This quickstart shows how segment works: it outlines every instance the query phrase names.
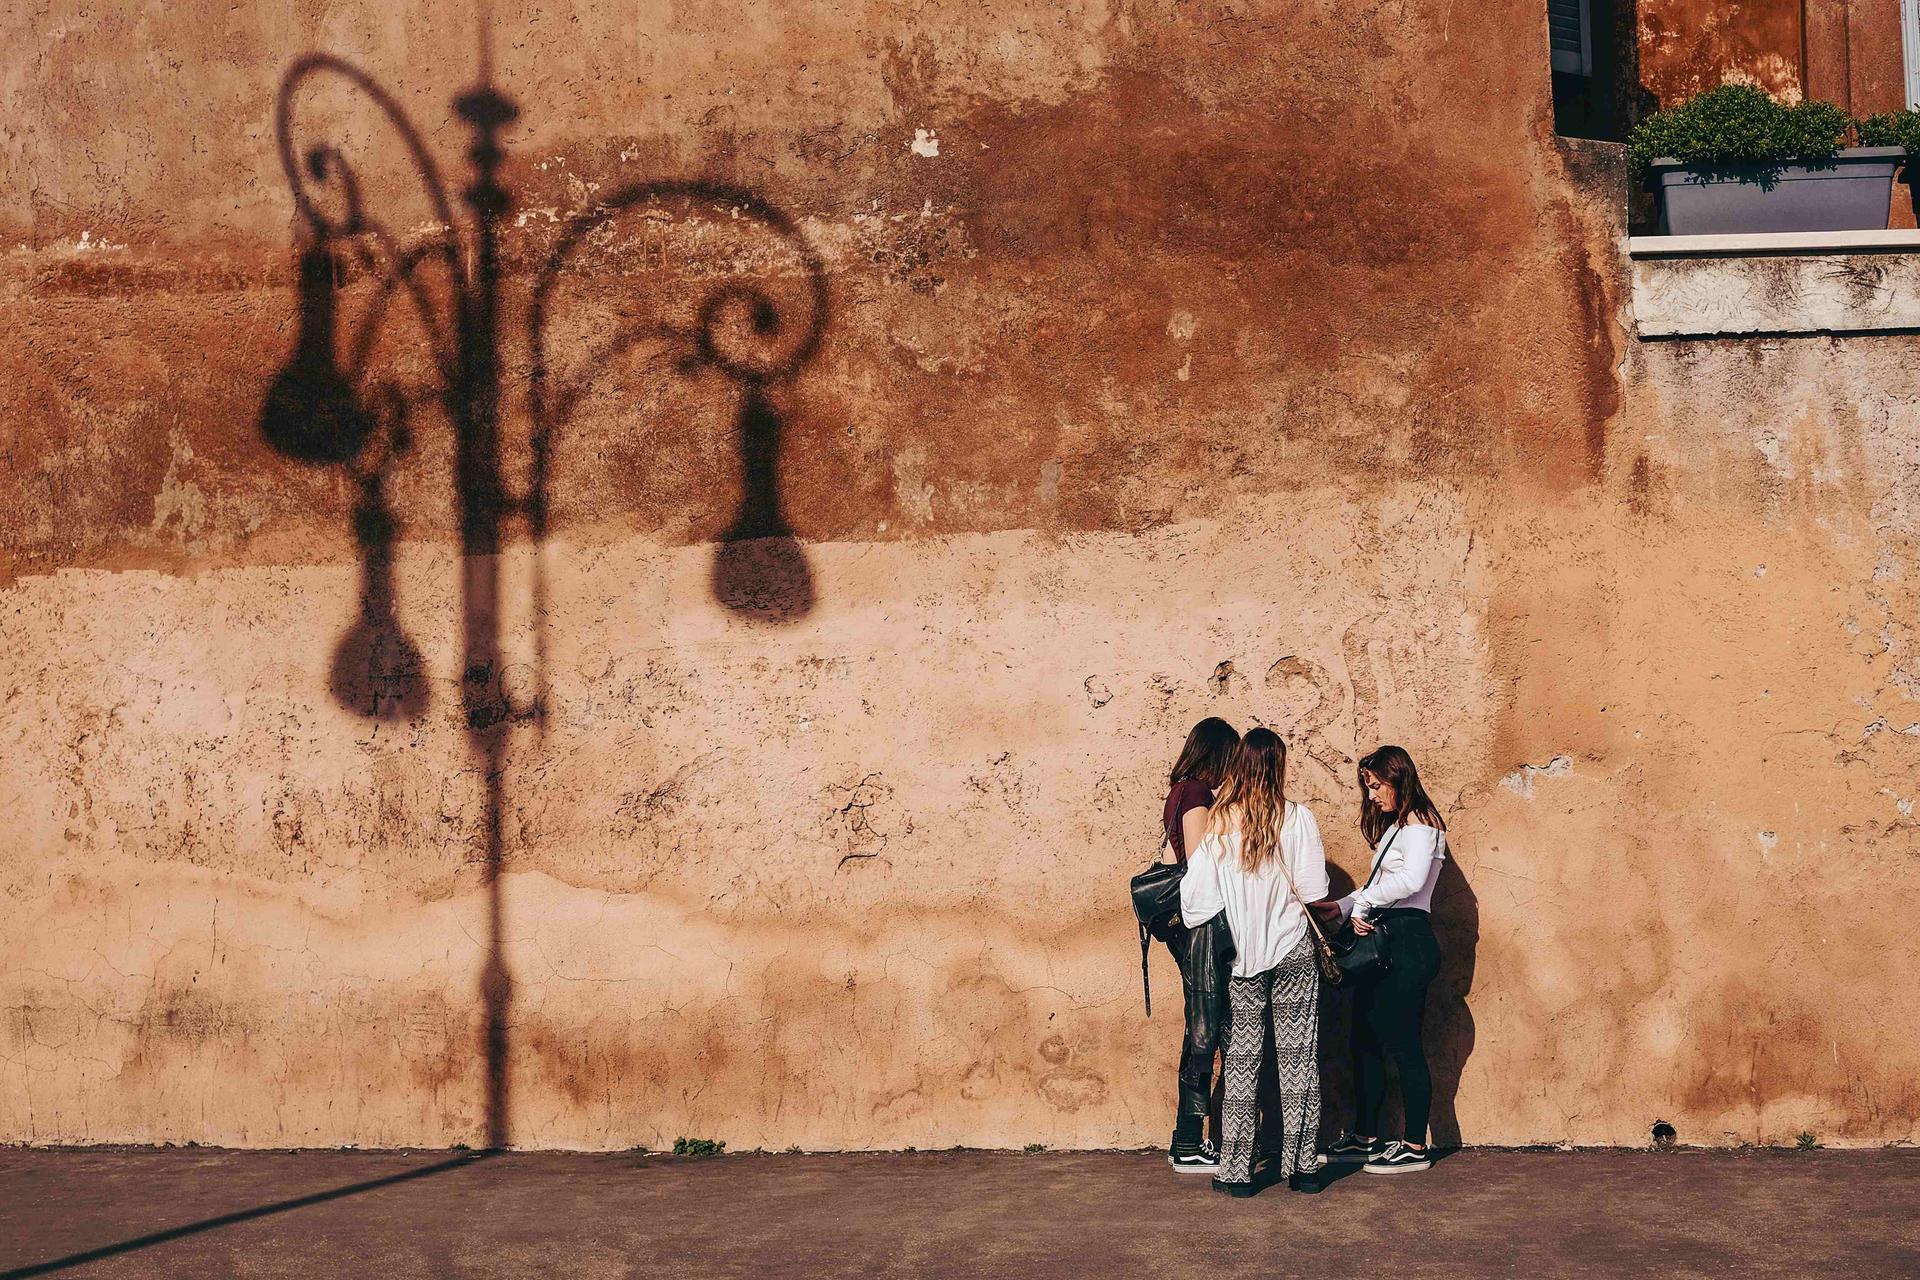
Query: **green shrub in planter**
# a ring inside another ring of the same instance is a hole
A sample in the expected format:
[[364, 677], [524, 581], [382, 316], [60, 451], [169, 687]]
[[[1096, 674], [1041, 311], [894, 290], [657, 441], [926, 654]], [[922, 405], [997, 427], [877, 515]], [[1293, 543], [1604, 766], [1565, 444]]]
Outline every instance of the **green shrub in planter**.
[[1754, 165], [1769, 165], [1830, 159], [1846, 144], [1854, 121], [1835, 104], [1816, 101], [1786, 107], [1750, 85], [1726, 84], [1700, 94], [1675, 107], [1660, 110], [1635, 127], [1628, 139], [1628, 155], [1636, 177], [1643, 179], [1653, 161], [1667, 157], [1709, 171]]
[[1908, 109], [1900, 111], [1876, 114], [1860, 120], [1857, 126], [1859, 141], [1861, 146], [1899, 146], [1911, 152], [1920, 150], [1920, 111]]

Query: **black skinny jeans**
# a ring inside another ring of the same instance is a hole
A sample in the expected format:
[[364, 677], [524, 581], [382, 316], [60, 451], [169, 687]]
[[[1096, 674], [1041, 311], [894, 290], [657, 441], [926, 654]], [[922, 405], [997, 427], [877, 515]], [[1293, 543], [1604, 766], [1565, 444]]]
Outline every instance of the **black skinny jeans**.
[[1440, 953], [1427, 912], [1412, 908], [1381, 911], [1369, 918], [1386, 923], [1392, 967], [1385, 975], [1356, 984], [1351, 1043], [1356, 1093], [1356, 1133], [1379, 1137], [1379, 1110], [1385, 1094], [1385, 1062], [1390, 1056], [1395, 1066], [1403, 1102], [1406, 1141], [1425, 1144], [1432, 1097], [1431, 1075], [1422, 1039], [1422, 1024], [1428, 988], [1440, 969]]

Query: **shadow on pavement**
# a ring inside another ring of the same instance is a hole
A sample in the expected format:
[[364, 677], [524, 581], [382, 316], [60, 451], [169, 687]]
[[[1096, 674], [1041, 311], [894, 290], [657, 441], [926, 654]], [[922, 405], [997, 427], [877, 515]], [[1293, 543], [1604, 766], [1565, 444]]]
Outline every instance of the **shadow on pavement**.
[[229, 1213], [0, 1273], [0, 1280], [11, 1280], [54, 1273], [254, 1219], [266, 1217], [456, 1170], [486, 1160], [496, 1151], [468, 1152], [444, 1161], [399, 1173]]

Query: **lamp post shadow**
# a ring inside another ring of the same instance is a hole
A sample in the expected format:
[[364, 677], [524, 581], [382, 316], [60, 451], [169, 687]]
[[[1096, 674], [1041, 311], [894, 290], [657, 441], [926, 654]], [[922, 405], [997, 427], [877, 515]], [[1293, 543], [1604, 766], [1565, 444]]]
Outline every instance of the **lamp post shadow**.
[[[738, 390], [735, 432], [741, 479], [740, 505], [715, 546], [710, 588], [721, 605], [749, 621], [786, 624], [806, 616], [817, 602], [812, 571], [781, 502], [782, 389], [819, 348], [827, 317], [825, 267], [797, 225], [764, 198], [743, 188], [691, 179], [630, 185], [572, 218], [535, 279], [527, 322], [531, 462], [526, 487], [515, 493], [502, 467], [503, 342], [501, 230], [513, 198], [498, 178], [506, 154], [499, 135], [520, 113], [491, 83], [484, 28], [480, 78], [453, 105], [468, 130], [471, 179], [460, 193], [460, 219], [420, 136], [393, 98], [354, 65], [322, 53], [298, 59], [280, 84], [277, 114], [280, 154], [303, 232], [298, 261], [299, 333], [288, 361], [264, 392], [258, 427], [275, 452], [301, 465], [342, 468], [357, 484], [352, 532], [362, 571], [358, 617], [335, 647], [328, 684], [336, 703], [371, 720], [416, 720], [429, 709], [420, 649], [400, 624], [392, 555], [400, 519], [389, 503], [389, 476], [409, 450], [411, 410], [424, 401], [441, 405], [454, 433], [453, 488], [460, 537], [461, 726], [484, 792], [478, 839], [487, 934], [477, 993], [482, 1016], [483, 1150], [511, 1146], [513, 975], [505, 949], [508, 775], [514, 728], [546, 726], [549, 591], [544, 553], [552, 522], [551, 475], [560, 431], [588, 385], [618, 356], [646, 338], [664, 337], [679, 347], [681, 372], [718, 371]], [[589, 231], [667, 200], [703, 207], [710, 216], [774, 237], [803, 297], [796, 310], [754, 283], [710, 285], [690, 326], [622, 323], [614, 339], [555, 373], [546, 331], [571, 257]], [[303, 84], [320, 75], [342, 78], [372, 100], [408, 157], [438, 221], [423, 241], [406, 248], [367, 208], [356, 170], [337, 146], [294, 143], [295, 100]], [[532, 696], [517, 698], [502, 686], [502, 552], [520, 535], [533, 546], [534, 683]], [[433, 385], [415, 394], [390, 384], [373, 385], [367, 369], [377, 334], [396, 300], [413, 308], [434, 361]], [[355, 265], [372, 281], [371, 293], [350, 325], [341, 316], [341, 279]], [[420, 276], [429, 263], [446, 278], [444, 300]]]

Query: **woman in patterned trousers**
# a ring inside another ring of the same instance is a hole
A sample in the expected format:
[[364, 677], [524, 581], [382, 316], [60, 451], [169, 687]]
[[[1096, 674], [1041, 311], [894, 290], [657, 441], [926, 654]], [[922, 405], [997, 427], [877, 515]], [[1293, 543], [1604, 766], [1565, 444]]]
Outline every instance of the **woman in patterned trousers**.
[[1318, 1059], [1318, 977], [1303, 903], [1327, 897], [1328, 883], [1321, 835], [1311, 810], [1285, 798], [1286, 747], [1277, 735], [1264, 728], [1248, 732], [1233, 756], [1199, 844], [1192, 850], [1181, 888], [1181, 916], [1191, 927], [1223, 913], [1237, 949], [1228, 989], [1230, 1010], [1225, 1060], [1220, 1173], [1212, 1186], [1233, 1195], [1252, 1195], [1258, 1105], [1256, 1099], [1265, 1032], [1271, 1025], [1277, 1058], [1282, 1133], [1261, 1144], [1276, 1154], [1275, 1169], [1296, 1191], [1320, 1191], [1315, 1145], [1321, 1116]]

